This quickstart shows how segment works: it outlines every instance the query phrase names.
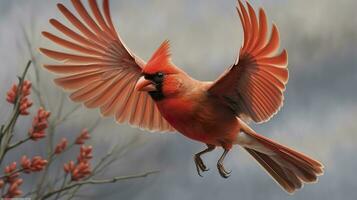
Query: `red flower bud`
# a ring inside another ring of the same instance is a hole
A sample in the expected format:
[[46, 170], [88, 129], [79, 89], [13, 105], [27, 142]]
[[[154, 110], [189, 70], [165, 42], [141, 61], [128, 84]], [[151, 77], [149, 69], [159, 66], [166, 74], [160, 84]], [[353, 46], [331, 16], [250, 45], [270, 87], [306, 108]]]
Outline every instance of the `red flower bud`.
[[12, 162], [10, 165], [6, 166], [4, 172], [7, 174], [11, 173], [16, 170], [17, 164], [16, 162]]
[[81, 145], [79, 155], [77, 159], [77, 164], [73, 164], [75, 163], [72, 161], [71, 161], [67, 164], [64, 165], [64, 171], [67, 173], [71, 173], [71, 178], [73, 181], [77, 181], [82, 179], [86, 177], [92, 173], [91, 171], [91, 167], [89, 161], [93, 156], [92, 155], [92, 150], [93, 150], [92, 146], [89, 146]]
[[13, 84], [15, 85], [12, 85], [11, 89], [7, 92], [7, 96], [6, 100], [10, 103], [14, 104], [15, 102], [17, 89], [17, 85]]
[[19, 173], [14, 173], [17, 169], [17, 164], [16, 162], [12, 162], [11, 164], [5, 167], [4, 172], [6, 176], [5, 178], [5, 182], [13, 183], [17, 178], [19, 175]]
[[72, 172], [73, 168], [74, 170], [75, 165], [73, 161], [68, 162], [70, 163], [64, 164], [64, 169], [65, 173], [68, 173]]
[[91, 168], [89, 162], [85, 161], [83, 161], [76, 165], [76, 167], [72, 170], [71, 177], [73, 181], [77, 181], [91, 174]]
[[78, 161], [79, 162], [88, 160], [92, 158], [93, 157], [92, 152], [92, 148], [93, 150], [92, 146], [90, 146], [86, 147], [85, 145], [81, 145], [80, 149], [80, 153], [77, 159]]
[[47, 160], [43, 159], [39, 156], [36, 156], [32, 158], [32, 160], [29, 159], [25, 156], [23, 156], [21, 160], [21, 165], [24, 170], [25, 173], [35, 172], [40, 171], [44, 169], [48, 162]]
[[[22, 87], [22, 91], [19, 98], [20, 103], [19, 107], [20, 115], [27, 115], [29, 114], [28, 109], [29, 108], [31, 107], [33, 103], [26, 97], [29, 95], [30, 95], [31, 87], [31, 82], [27, 80], [26, 79], [23, 83]], [[18, 86], [14, 84], [11, 88], [7, 93], [7, 97], [6, 100], [10, 103], [15, 104], [16, 99], [19, 97], [15, 96], [19, 94], [17, 93], [18, 89]]]
[[19, 178], [15, 180], [13, 180], [15, 181], [11, 183], [6, 194], [5, 195], [6, 198], [13, 198], [21, 195], [22, 193], [22, 192], [19, 188], [19, 186], [23, 183], [23, 179]]
[[48, 119], [50, 115], [50, 112], [48, 112], [42, 108], [39, 108], [37, 115], [33, 118], [32, 127], [29, 131], [29, 135], [31, 139], [36, 141], [46, 136], [45, 130], [48, 126]]
[[57, 144], [56, 148], [55, 149], [55, 154], [59, 154], [63, 152], [67, 146], [68, 142], [66, 138], [62, 138], [61, 142]]
[[43, 159], [39, 156], [34, 156], [36, 157], [32, 158], [31, 163], [31, 171], [33, 172], [42, 171], [46, 166], [48, 162], [47, 160]]
[[33, 103], [29, 100], [27, 99], [29, 98], [23, 98], [20, 103], [20, 108], [19, 108], [21, 116], [22, 115], [29, 115], [28, 108], [30, 108], [31, 107]]
[[86, 140], [90, 138], [90, 135], [87, 129], [83, 129], [80, 135], [76, 138], [75, 143], [75, 144], [79, 144], [81, 145], [85, 143], [85, 139]]
[[31, 160], [24, 155], [23, 157], [22, 155], [21, 162], [21, 166], [24, 170], [25, 173], [30, 173], [31, 171]]

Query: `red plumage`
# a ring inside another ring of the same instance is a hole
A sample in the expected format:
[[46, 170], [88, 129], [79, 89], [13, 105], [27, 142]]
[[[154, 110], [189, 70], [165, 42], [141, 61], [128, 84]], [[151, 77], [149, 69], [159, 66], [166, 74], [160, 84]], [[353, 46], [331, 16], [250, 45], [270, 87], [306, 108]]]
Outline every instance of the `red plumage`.
[[169, 41], [165, 40], [152, 56], [143, 69], [143, 73], [149, 74], [153, 74], [159, 71], [160, 71], [167, 74], [172, 73], [177, 73], [177, 69], [176, 71], [174, 65], [171, 61], [171, 58]]
[[323, 165], [311, 158], [303, 154], [275, 142], [257, 133], [248, 126], [243, 120], [251, 120], [257, 123], [261, 123], [267, 121], [278, 112], [283, 103], [285, 87], [288, 81], [288, 62], [287, 53], [285, 49], [279, 54], [275, 54], [279, 47], [279, 36], [277, 27], [273, 24], [270, 39], [268, 39], [267, 18], [264, 10], [260, 8], [258, 17], [250, 4], [245, 7], [239, 0], [237, 10], [242, 23], [244, 35], [244, 41], [236, 61], [220, 78], [213, 82], [202, 82], [194, 79], [172, 63], [169, 50], [169, 41], [164, 41], [148, 62], [144, 62], [127, 48], [115, 30], [111, 19], [108, 0], [103, 0], [103, 13], [99, 9], [96, 0], [89, 0], [90, 9], [94, 17], [93, 19], [80, 0], [72, 0], [75, 9], [81, 19], [72, 14], [64, 5], [58, 3], [58, 8], [79, 32], [74, 31], [55, 19], [51, 19], [50, 23], [68, 38], [61, 38], [45, 31], [42, 35], [57, 44], [71, 51], [70, 53], [57, 51], [41, 48], [41, 52], [51, 58], [64, 63], [44, 66], [47, 70], [63, 75], [55, 80], [56, 84], [65, 89], [72, 91], [70, 96], [73, 101], [82, 102], [88, 108], [99, 108], [103, 116], [114, 116], [117, 122], [127, 122], [132, 125], [151, 131], [172, 131], [176, 130], [189, 138], [207, 144], [207, 149], [196, 154], [194, 159], [199, 175], [207, 169], [200, 156], [212, 150], [218, 146], [225, 150], [217, 164], [218, 170], [222, 177], [227, 178], [229, 173], [223, 166], [223, 161], [226, 155], [233, 145], [239, 145], [246, 149], [283, 189], [291, 193], [302, 187], [303, 183], [315, 182], [318, 176], [323, 173]]

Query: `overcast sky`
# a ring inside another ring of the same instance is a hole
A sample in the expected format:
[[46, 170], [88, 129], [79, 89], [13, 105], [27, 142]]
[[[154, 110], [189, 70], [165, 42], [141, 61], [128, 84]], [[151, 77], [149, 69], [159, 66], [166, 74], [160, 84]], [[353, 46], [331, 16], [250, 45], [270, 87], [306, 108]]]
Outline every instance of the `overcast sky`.
[[[330, 0], [301, 1], [297, 0], [259, 0], [251, 2], [254, 8], [264, 7], [270, 20], [277, 24], [282, 40], [282, 46], [288, 50], [290, 78], [283, 109], [269, 123], [253, 126], [257, 131], [308, 154], [323, 162], [326, 167], [326, 173], [316, 185], [308, 185], [291, 197], [282, 191], [245, 152], [238, 148], [231, 152], [226, 160], [225, 166], [233, 171], [231, 177], [226, 180], [221, 178], [216, 171], [215, 164], [222, 150], [217, 150], [204, 158], [211, 170], [201, 178], [196, 174], [192, 155], [203, 149], [204, 145], [189, 140], [178, 134], [152, 134], [137, 130], [125, 125], [117, 125], [110, 119], [106, 119], [96, 134], [94, 148], [104, 148], [139, 134], [141, 148], [134, 148], [108, 171], [108, 175], [127, 174], [153, 169], [160, 169], [161, 173], [144, 179], [129, 181], [98, 187], [87, 187], [86, 192], [93, 199], [133, 199], [137, 200], [158, 199], [203, 199], [207, 200], [228, 199], [263, 199], [267, 200], [288, 199], [357, 199], [356, 169], [357, 113], [357, 19], [356, 15], [357, 1], [351, 0], [334, 1]], [[148, 59], [164, 39], [171, 40], [173, 62], [184, 69], [195, 78], [203, 80], [213, 80], [223, 72], [234, 61], [242, 40], [242, 29], [235, 10], [236, 0], [134, 0], [130, 1], [112, 0], [111, 9], [114, 23], [129, 48], [144, 59]], [[0, 95], [4, 97], [6, 90], [29, 58], [23, 38], [21, 26], [29, 33], [35, 51], [40, 46], [50, 46], [49, 42], [42, 38], [39, 33], [44, 30], [54, 30], [48, 26], [48, 19], [53, 17], [65, 21], [59, 14], [55, 5], [57, 1], [35, 0], [0, 0]], [[83, 110], [74, 122], [63, 129], [69, 132], [87, 125], [87, 118], [95, 119], [99, 112]], [[59, 89], [54, 87], [50, 81], [44, 78], [43, 86], [51, 105], [55, 105]], [[0, 102], [0, 112], [7, 114], [9, 110], [4, 100]], [[42, 75], [48, 78], [48, 73], [43, 71]], [[60, 1], [69, 6], [69, 1]], [[75, 105], [69, 102], [68, 107]]]

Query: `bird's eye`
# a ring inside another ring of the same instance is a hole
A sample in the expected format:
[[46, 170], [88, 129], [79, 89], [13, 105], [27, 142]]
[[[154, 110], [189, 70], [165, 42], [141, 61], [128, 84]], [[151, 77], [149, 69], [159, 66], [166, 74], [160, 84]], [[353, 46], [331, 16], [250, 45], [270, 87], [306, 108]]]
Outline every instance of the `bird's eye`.
[[152, 78], [153, 82], [157, 83], [157, 84], [162, 82], [164, 77], [164, 74], [161, 72], [157, 72], [159, 73], [154, 74], [153, 79]]

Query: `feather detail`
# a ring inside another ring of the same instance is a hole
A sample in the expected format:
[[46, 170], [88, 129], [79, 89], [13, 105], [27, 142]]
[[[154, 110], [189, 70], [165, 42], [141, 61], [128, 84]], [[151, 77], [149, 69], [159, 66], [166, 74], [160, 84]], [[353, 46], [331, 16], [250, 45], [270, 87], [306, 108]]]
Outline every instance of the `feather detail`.
[[274, 141], [257, 133], [244, 123], [245, 122], [240, 121], [242, 129], [237, 138], [236, 142], [249, 152], [276, 182], [287, 192], [291, 194], [302, 187], [304, 183], [313, 183], [317, 181], [319, 176], [321, 176], [324, 172], [324, 166], [316, 160], [306, 155]]
[[167, 74], [179, 72], [180, 70], [176, 67], [174, 65], [171, 61], [170, 47], [169, 40], [165, 40], [155, 52], [145, 66], [143, 70], [144, 73], [149, 74], [153, 74], [158, 72], [162, 72]]
[[[56, 64], [44, 65], [44, 67], [50, 71], [62, 75], [55, 79], [55, 83], [64, 89], [72, 91], [70, 97], [73, 101], [82, 103], [89, 108], [95, 108], [99, 107], [101, 112], [105, 116], [114, 116], [117, 121], [121, 123], [128, 123], [133, 126], [152, 131], [169, 131], [174, 130], [162, 116], [152, 98], [146, 93], [132, 90], [142, 74], [142, 68], [145, 64], [143, 61], [129, 50], [122, 41], [113, 24], [110, 14], [109, 0], [103, 0], [102, 12], [99, 8], [96, 0], [89, 0], [89, 8], [87, 11], [81, 0], [71, 0], [75, 13], [62, 4], [57, 4], [58, 9], [73, 26], [77, 30], [73, 30], [55, 19], [51, 19], [50, 22], [57, 30], [65, 35], [60, 37], [49, 32], [43, 31], [42, 35], [56, 44], [70, 51], [71, 52], [52, 50], [43, 47], [39, 49], [43, 54], [62, 63], [63, 64]], [[168, 41], [155, 56], [160, 63], [165, 63], [169, 56], [168, 49]], [[146, 119], [147, 115], [158, 117], [158, 120], [151, 121]], [[146, 111], [153, 112], [147, 114]]]
[[283, 95], [288, 79], [288, 55], [285, 49], [279, 54], [275, 54], [279, 47], [280, 43], [278, 30], [275, 24], [273, 24], [270, 38], [268, 41], [267, 17], [263, 9], [259, 9], [259, 18], [256, 14], [251, 5], [247, 2], [246, 8], [242, 2], [238, 0], [237, 10], [243, 29], [244, 37], [244, 41], [239, 54], [234, 65], [230, 68], [218, 79], [214, 82], [208, 90], [210, 94], [219, 98], [223, 104], [231, 108], [237, 116], [247, 118], [259, 123], [266, 122], [279, 111], [283, 103]]

